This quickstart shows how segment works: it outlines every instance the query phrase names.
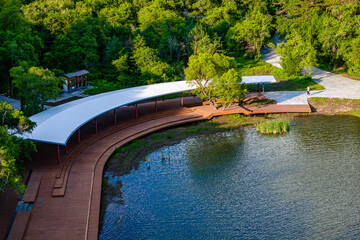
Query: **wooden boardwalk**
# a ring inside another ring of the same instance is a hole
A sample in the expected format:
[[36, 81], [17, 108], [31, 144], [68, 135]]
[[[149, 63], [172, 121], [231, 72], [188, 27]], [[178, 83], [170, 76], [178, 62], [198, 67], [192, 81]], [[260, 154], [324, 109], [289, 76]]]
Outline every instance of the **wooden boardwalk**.
[[[98, 231], [102, 177], [103, 169], [107, 160], [116, 148], [130, 141], [158, 130], [190, 122], [209, 119], [215, 116], [238, 113], [247, 114], [254, 114], [288, 112], [311, 112], [309, 105], [276, 105], [246, 106], [240, 107], [235, 105], [225, 111], [216, 111], [207, 105], [197, 106], [186, 108], [181, 108], [178, 100], [170, 100], [158, 103], [159, 112], [154, 113], [153, 103], [143, 103], [139, 108], [142, 117], [135, 119], [132, 106], [119, 111], [119, 123], [114, 126], [112, 122], [113, 118], [112, 114], [104, 115], [99, 119], [100, 131], [95, 135], [92, 123], [85, 125], [82, 129], [82, 140], [80, 144], [77, 143], [77, 135], [70, 138], [67, 154], [62, 150], [61, 163], [57, 164], [57, 155], [56, 146], [45, 144], [38, 144], [39, 151], [34, 157], [33, 171], [37, 173], [30, 181], [29, 202], [35, 201], [32, 211], [27, 213], [26, 218], [24, 214], [18, 215], [22, 218], [17, 220], [12, 231], [14, 236], [23, 236], [23, 239], [97, 239]], [[184, 102], [192, 105], [198, 105], [198, 98], [188, 97]]]

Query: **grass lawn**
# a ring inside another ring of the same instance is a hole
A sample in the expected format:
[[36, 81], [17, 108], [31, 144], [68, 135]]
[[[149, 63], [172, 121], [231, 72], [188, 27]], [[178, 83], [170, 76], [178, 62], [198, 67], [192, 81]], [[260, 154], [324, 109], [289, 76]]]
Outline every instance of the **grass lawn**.
[[308, 99], [308, 101], [314, 111], [319, 113], [326, 114], [346, 114], [355, 116], [360, 117], [360, 99], [355, 99], [333, 98], [326, 98], [316, 97], [312, 97]]
[[[238, 69], [242, 76], [261, 75], [273, 75], [278, 82], [270, 84], [266, 84], [266, 91], [306, 91], [307, 86], [309, 86], [311, 90], [323, 90], [324, 87], [314, 82], [311, 77], [297, 76], [289, 76], [281, 69], [261, 60], [244, 58], [245, 57], [237, 57], [236, 60], [238, 65]], [[257, 85], [248, 85], [248, 91], [257, 91]]]

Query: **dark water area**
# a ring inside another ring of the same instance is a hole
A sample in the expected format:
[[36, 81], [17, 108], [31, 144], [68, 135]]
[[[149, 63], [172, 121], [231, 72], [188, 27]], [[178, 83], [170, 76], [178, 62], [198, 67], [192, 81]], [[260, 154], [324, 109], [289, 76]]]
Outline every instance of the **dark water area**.
[[315, 116], [291, 120], [291, 131], [283, 135], [262, 135], [256, 132], [254, 127], [188, 138], [176, 145], [164, 147], [148, 155], [147, 160], [141, 163], [139, 169], [121, 177], [114, 177], [111, 172], [106, 172], [110, 183], [122, 182], [121, 195], [111, 199], [106, 211], [103, 228], [99, 235], [99, 239], [360, 239], [360, 118], [345, 116]]

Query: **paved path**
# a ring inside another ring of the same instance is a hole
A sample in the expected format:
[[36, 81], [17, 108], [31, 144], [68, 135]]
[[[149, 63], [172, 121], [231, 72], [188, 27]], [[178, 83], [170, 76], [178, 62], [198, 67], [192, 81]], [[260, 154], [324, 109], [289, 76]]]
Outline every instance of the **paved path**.
[[273, 99], [277, 101], [277, 104], [284, 105], [290, 105], [288, 104], [299, 105], [308, 104], [307, 98], [308, 100], [308, 98], [305, 91], [278, 91], [274, 92], [265, 92], [265, 97], [271, 99]]
[[[14, 110], [21, 110], [21, 107], [20, 100], [15, 99], [6, 97], [2, 95], [0, 95], [0, 102], [4, 101], [8, 103], [12, 106]], [[45, 105], [44, 108], [47, 109], [51, 108], [51, 106]]]
[[[270, 63], [270, 64], [275, 66], [279, 68], [282, 68], [280, 64], [280, 56], [279, 56], [275, 53], [274, 49], [269, 47], [266, 47], [262, 49], [261, 52], [263, 60], [264, 61]], [[277, 33], [275, 33], [272, 41], [275, 46], [280, 42], [279, 37]]]
[[[314, 67], [312, 74], [313, 80], [317, 83], [325, 87], [325, 90], [315, 91], [311, 91], [311, 97], [322, 97], [339, 98], [360, 99], [360, 81], [353, 80], [318, 68]], [[304, 104], [304, 102], [307, 102], [307, 97], [305, 91], [284, 91], [280, 92], [272, 92], [266, 93], [265, 97], [271, 98], [275, 100], [280, 104]], [[277, 67], [281, 68], [280, 63], [279, 65], [280, 57], [275, 53], [274, 49], [267, 47], [262, 50], [263, 60]], [[279, 37], [276, 33], [273, 38], [273, 43], [276, 45], [280, 41]]]
[[21, 109], [20, 102], [19, 100], [14, 99], [6, 97], [2, 95], [0, 95], [0, 102], [3, 101], [4, 101], [8, 103], [13, 106], [14, 111], [15, 110], [19, 110]]
[[343, 98], [356, 99], [360, 99], [360, 81], [355, 80], [351, 79], [314, 67], [312, 75], [315, 82], [325, 87], [325, 90], [315, 91], [311, 91], [311, 96], [316, 97], [322, 97]]

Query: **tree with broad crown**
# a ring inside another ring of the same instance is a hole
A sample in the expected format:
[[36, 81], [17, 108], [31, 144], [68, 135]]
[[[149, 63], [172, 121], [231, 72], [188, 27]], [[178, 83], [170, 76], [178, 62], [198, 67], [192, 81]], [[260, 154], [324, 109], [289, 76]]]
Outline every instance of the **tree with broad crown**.
[[209, 84], [209, 87], [214, 89], [214, 93], [218, 100], [222, 102], [222, 106], [223, 106], [222, 110], [224, 110], [237, 100], [238, 100], [239, 103], [242, 99], [244, 99], [247, 92], [246, 84], [242, 83], [241, 82], [241, 77], [239, 73], [234, 69], [231, 69], [226, 72], [220, 77], [215, 79], [217, 80]]
[[61, 89], [57, 86], [64, 83], [64, 78], [57, 78], [54, 73], [47, 69], [40, 68], [36, 67], [32, 67], [25, 71], [24, 67], [18, 66], [20, 67], [15, 67], [10, 70], [10, 76], [14, 78], [13, 83], [18, 92], [19, 97], [21, 102], [21, 108], [26, 116], [30, 116], [44, 110], [44, 106], [46, 101], [51, 98], [56, 98], [61, 91]]
[[242, 42], [246, 43], [247, 47], [251, 52], [255, 54], [260, 55], [260, 51], [264, 44], [270, 39], [271, 35], [271, 31], [273, 27], [272, 21], [273, 17], [269, 15], [264, 14], [259, 11], [254, 11], [246, 16], [245, 20], [241, 22], [236, 23], [234, 27], [229, 29], [227, 39], [232, 40], [236, 42]]
[[234, 99], [234, 96], [241, 96], [244, 90], [242, 86], [239, 90], [235, 83], [238, 83], [238, 75], [234, 69], [235, 65], [235, 59], [219, 53], [212, 54], [208, 53], [198, 53], [190, 56], [188, 66], [185, 70], [186, 81], [190, 85], [198, 87], [193, 91], [203, 99], [207, 100], [213, 109], [217, 110], [217, 103], [216, 105], [217, 98], [227, 101], [223, 108], [227, 107]]
[[0, 195], [7, 187], [15, 189], [18, 194], [24, 193], [25, 185], [21, 183], [22, 178], [23, 164], [23, 160], [30, 160], [30, 153], [36, 151], [35, 144], [31, 141], [22, 139], [14, 134], [20, 134], [24, 132], [29, 132], [34, 128], [35, 124], [25, 117], [21, 111], [13, 110], [12, 106], [4, 102], [0, 102]]
[[289, 38], [286, 42], [280, 43], [275, 48], [274, 43], [269, 45], [274, 48], [276, 53], [280, 54], [280, 64], [283, 68], [286, 73], [290, 75], [297, 75], [303, 73], [306, 75], [311, 74], [312, 70], [312, 66], [316, 63], [316, 49], [312, 46], [311, 42], [304, 40], [298, 32], [293, 32], [289, 37]]

